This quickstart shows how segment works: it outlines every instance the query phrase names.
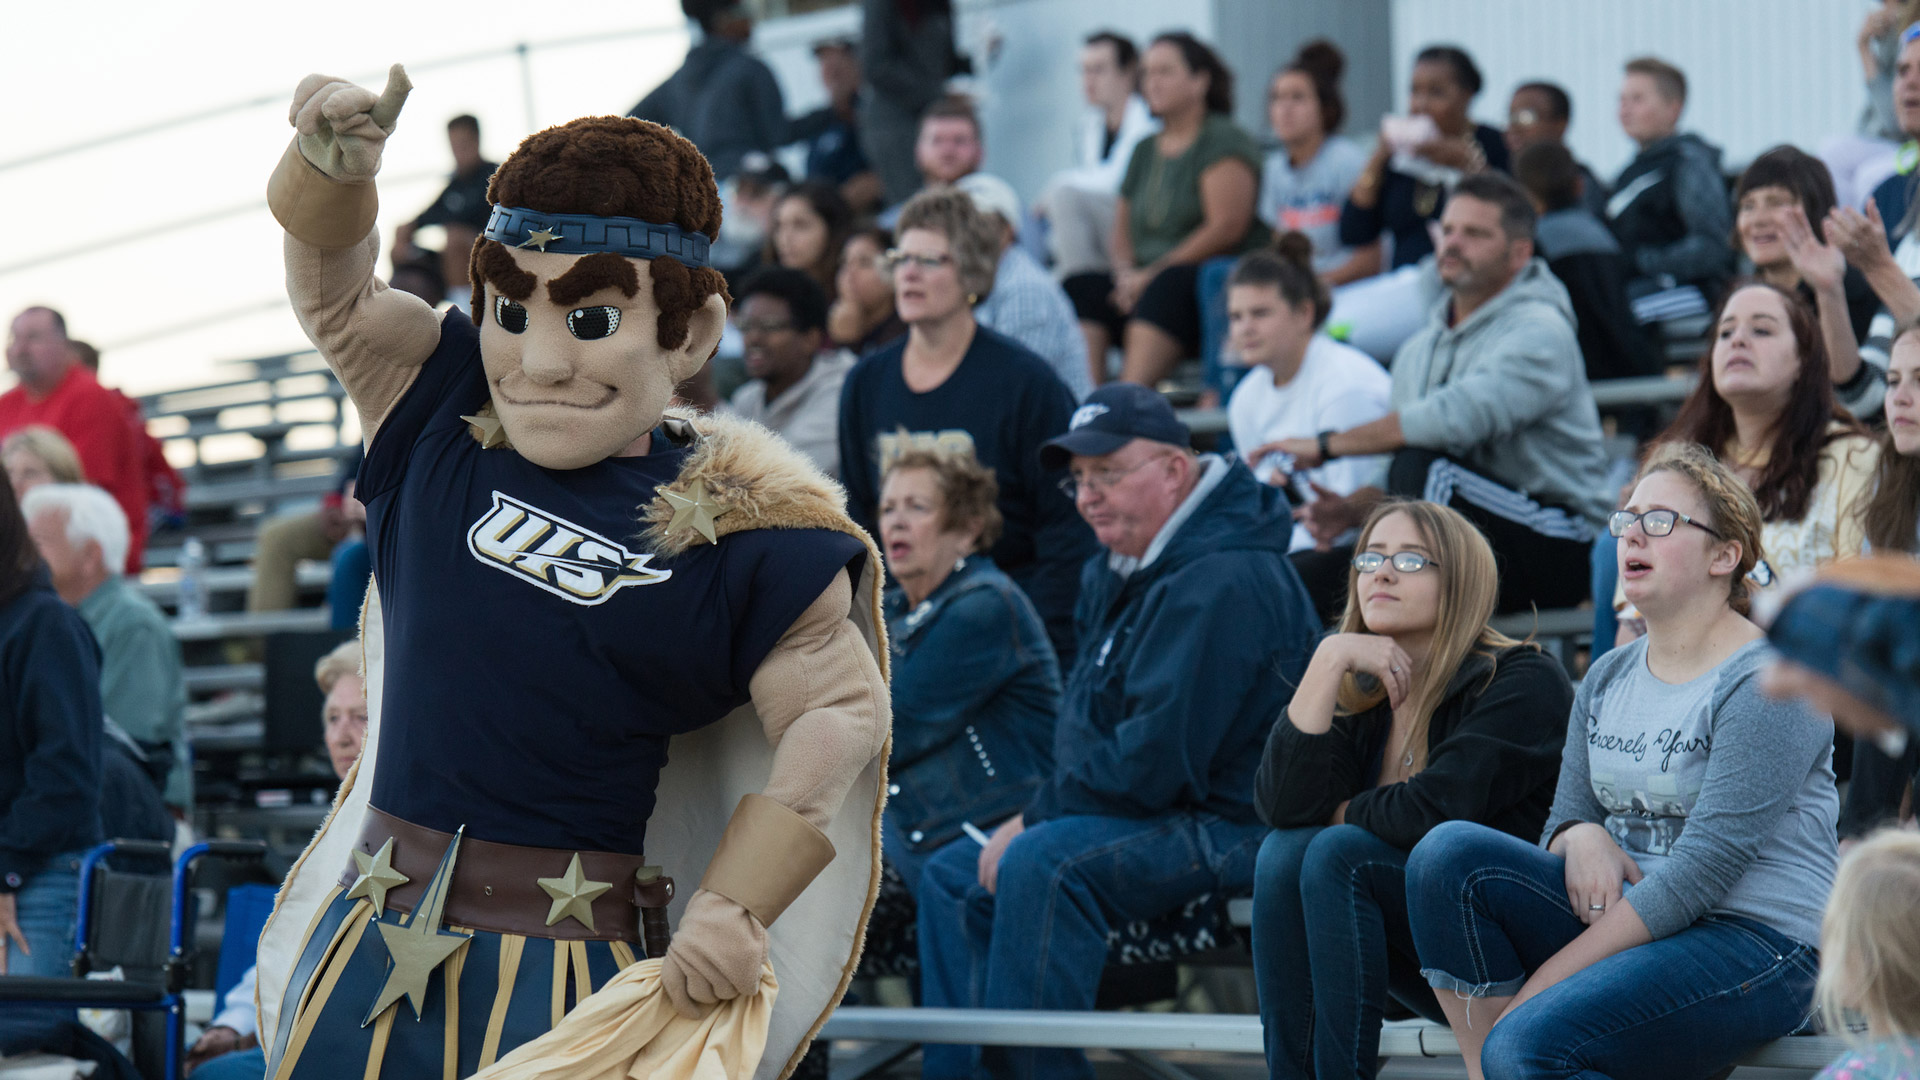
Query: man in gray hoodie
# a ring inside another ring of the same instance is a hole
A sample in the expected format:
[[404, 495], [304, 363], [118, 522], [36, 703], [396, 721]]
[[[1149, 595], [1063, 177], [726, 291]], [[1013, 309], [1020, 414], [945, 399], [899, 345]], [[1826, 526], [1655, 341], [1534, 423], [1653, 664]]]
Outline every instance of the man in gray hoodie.
[[[1392, 463], [1381, 483], [1343, 498], [1321, 490], [1296, 513], [1326, 549], [1388, 494], [1417, 497], [1454, 507], [1475, 522], [1493, 546], [1501, 571], [1499, 611], [1572, 606], [1588, 594], [1589, 546], [1610, 508], [1600, 422], [1584, 370], [1567, 291], [1534, 253], [1535, 212], [1523, 189], [1501, 173], [1482, 173], [1460, 180], [1442, 213], [1437, 268], [1445, 288], [1425, 326], [1399, 348], [1392, 364], [1391, 413], [1363, 426], [1275, 444], [1303, 471], [1333, 457], [1393, 453]], [[1345, 586], [1344, 567], [1340, 568], [1335, 590]]]

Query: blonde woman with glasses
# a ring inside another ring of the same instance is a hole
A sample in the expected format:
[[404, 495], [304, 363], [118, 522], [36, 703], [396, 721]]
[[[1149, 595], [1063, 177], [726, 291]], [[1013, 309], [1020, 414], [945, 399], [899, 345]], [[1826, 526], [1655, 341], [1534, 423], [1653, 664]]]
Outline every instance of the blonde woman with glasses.
[[1270, 1071], [1274, 1078], [1374, 1076], [1380, 1026], [1390, 996], [1434, 1020], [1444, 1017], [1421, 977], [1406, 906], [1405, 864], [1414, 844], [1443, 821], [1469, 821], [1531, 841], [1546, 820], [1558, 771], [1563, 734], [1558, 718], [1574, 697], [1559, 662], [1488, 627], [1499, 590], [1493, 551], [1471, 522], [1454, 510], [1428, 502], [1393, 501], [1378, 507], [1363, 526], [1349, 574], [1346, 607], [1336, 632], [1322, 639], [1288, 707], [1274, 725], [1256, 781], [1256, 806], [1274, 831], [1261, 848], [1256, 868], [1253, 954]]
[[1553, 809], [1536, 845], [1465, 821], [1440, 825], [1416, 846], [1407, 864], [1407, 902], [1423, 973], [1437, 992], [1473, 1077], [1691, 1079], [1719, 1074], [1744, 1054], [1804, 1026], [1811, 1011], [1821, 918], [1836, 861], [1832, 723], [1805, 706], [1766, 698], [1759, 685], [1770, 656], [1761, 629], [1749, 620], [1748, 574], [1760, 556], [1761, 510], [1747, 485], [1699, 445], [1674, 443], [1655, 452], [1625, 506], [1609, 522], [1627, 595], [1647, 618], [1647, 635], [1594, 663], [1570, 713]]

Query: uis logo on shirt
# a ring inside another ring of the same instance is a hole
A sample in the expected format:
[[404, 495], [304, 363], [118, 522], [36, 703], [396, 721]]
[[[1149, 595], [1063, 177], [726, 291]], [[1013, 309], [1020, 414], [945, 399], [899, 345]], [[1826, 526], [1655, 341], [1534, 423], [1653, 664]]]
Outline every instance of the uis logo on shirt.
[[584, 606], [598, 606], [626, 585], [656, 585], [669, 579], [673, 571], [652, 568], [653, 553], [637, 555], [613, 540], [495, 490], [489, 511], [470, 528], [467, 538], [469, 550], [480, 563], [492, 566], [562, 598]]

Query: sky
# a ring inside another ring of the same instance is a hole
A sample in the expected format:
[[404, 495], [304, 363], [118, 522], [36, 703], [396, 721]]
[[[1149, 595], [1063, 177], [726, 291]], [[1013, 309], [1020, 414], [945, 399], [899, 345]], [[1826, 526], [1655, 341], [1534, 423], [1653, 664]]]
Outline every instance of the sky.
[[[433, 200], [451, 167], [443, 124], [467, 111], [482, 121], [484, 154], [497, 162], [531, 131], [587, 114], [622, 113], [677, 66], [688, 44], [678, 0], [574, 0], [562, 6], [478, 0], [341, 5], [339, 18], [315, 18], [305, 6], [242, 0], [178, 0], [168, 4], [66, 0], [8, 5], [8, 58], [0, 67], [0, 100], [9, 101], [0, 139], [0, 200], [14, 224], [0, 254], [0, 318], [41, 303], [63, 312], [71, 334], [103, 350], [102, 380], [137, 394], [213, 381], [223, 362], [295, 351], [308, 346], [284, 298], [280, 230], [265, 208], [265, 181], [293, 133], [286, 116], [294, 86], [309, 72], [325, 72], [379, 89], [391, 62], [405, 63], [415, 87], [387, 148], [380, 183], [380, 227], [386, 235]], [[530, 45], [531, 115], [516, 44]]]

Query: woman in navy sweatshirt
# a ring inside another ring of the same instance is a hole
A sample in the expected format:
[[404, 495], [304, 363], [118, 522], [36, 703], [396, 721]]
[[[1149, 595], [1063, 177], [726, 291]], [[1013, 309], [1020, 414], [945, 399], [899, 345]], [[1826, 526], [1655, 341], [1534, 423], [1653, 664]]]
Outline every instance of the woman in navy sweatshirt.
[[851, 517], [876, 535], [880, 480], [889, 464], [908, 448], [970, 452], [996, 475], [1004, 531], [989, 553], [994, 563], [1024, 591], [1042, 617], [1062, 669], [1073, 662], [1073, 615], [1082, 565], [1095, 550], [1092, 534], [1069, 499], [1057, 487], [1064, 470], [1045, 471], [1040, 463], [1040, 444], [1066, 431], [1075, 407], [1073, 395], [1046, 362], [1018, 343], [976, 323], [971, 308], [991, 292], [998, 252], [994, 235], [967, 195], [951, 189], [917, 195], [900, 214], [896, 247], [886, 257], [894, 279], [897, 312], [910, 328], [907, 337], [868, 355], [847, 376], [841, 396], [840, 457]]
[[1322, 640], [1286, 709], [1272, 729], [1256, 779], [1256, 806], [1275, 831], [1266, 839], [1256, 863], [1253, 951], [1269, 1068], [1273, 1078], [1371, 1077], [1376, 1071], [1379, 1027], [1389, 994], [1432, 1019], [1442, 1015], [1421, 974], [1406, 910], [1405, 865], [1411, 848], [1433, 827], [1451, 819], [1475, 822], [1528, 839], [1536, 836], [1552, 802], [1564, 734], [1558, 719], [1574, 694], [1557, 661], [1486, 626], [1500, 589], [1493, 552], [1471, 523], [1452, 509], [1425, 502], [1387, 502], [1373, 513], [1359, 536], [1340, 629]]
[[60, 600], [38, 555], [10, 486], [0, 483], [0, 975], [67, 975], [71, 959], [80, 855], [101, 840], [99, 772], [103, 726], [97, 646], [79, 614]]

